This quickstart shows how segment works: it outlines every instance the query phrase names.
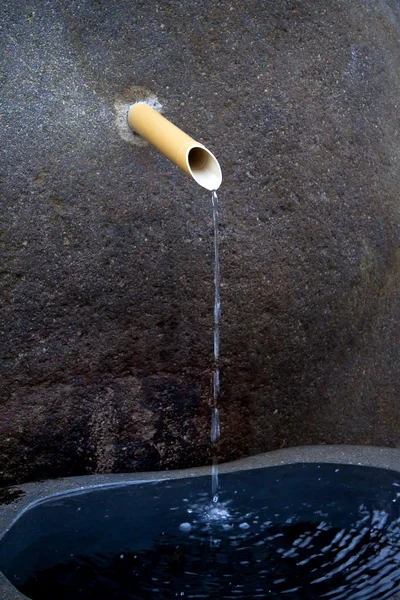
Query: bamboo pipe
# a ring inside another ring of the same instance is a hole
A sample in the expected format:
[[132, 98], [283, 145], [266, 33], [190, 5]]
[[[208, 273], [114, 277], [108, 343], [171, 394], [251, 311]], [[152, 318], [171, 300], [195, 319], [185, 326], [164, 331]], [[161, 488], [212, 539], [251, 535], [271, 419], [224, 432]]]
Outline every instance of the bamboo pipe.
[[131, 106], [128, 112], [128, 123], [131, 128], [154, 146], [168, 158], [189, 175], [201, 186], [209, 190], [216, 190], [221, 186], [222, 176], [220, 165], [212, 153], [202, 145], [198, 143], [144, 102], [137, 102]]

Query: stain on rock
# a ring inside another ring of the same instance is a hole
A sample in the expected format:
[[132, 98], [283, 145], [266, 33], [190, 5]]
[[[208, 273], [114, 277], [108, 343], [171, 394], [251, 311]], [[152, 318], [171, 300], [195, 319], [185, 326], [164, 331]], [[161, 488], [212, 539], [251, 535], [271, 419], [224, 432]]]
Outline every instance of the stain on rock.
[[7, 487], [9, 488], [0, 488], [0, 504], [7, 505], [12, 503], [24, 496], [27, 493], [22, 490], [17, 488]]

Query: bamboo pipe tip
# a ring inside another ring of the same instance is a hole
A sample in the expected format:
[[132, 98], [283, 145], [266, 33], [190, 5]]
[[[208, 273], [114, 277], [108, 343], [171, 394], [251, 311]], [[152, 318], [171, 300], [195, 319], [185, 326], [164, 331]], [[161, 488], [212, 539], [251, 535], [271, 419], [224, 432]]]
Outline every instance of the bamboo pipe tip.
[[201, 186], [211, 191], [216, 190], [219, 188], [222, 182], [222, 174], [220, 166], [214, 155], [202, 145], [194, 145], [188, 149], [186, 159], [189, 172], [195, 181]]

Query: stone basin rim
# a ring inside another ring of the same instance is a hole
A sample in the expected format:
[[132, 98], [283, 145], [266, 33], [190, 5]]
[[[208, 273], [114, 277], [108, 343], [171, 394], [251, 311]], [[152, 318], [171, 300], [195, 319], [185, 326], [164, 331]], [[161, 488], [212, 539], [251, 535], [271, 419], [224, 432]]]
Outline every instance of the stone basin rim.
[[[130, 484], [210, 476], [211, 466], [204, 466], [187, 469], [153, 472], [85, 475], [23, 484], [11, 487], [21, 491], [25, 494], [8, 505], [0, 505], [0, 540], [22, 513], [36, 505], [51, 498], [88, 491], [92, 489], [107, 488]], [[300, 463], [332, 463], [380, 468], [400, 472], [400, 448], [347, 445], [300, 446], [273, 451], [221, 464], [219, 468], [220, 473], [231, 473], [261, 468]], [[17, 590], [0, 571], [0, 597], [4, 600], [25, 600], [29, 598]]]

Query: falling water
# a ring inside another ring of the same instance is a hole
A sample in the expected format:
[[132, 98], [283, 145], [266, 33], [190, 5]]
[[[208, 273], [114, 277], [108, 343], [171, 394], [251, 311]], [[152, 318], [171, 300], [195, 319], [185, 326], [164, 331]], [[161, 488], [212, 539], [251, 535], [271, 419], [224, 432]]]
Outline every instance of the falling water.
[[[213, 379], [212, 419], [211, 424], [211, 440], [214, 445], [220, 436], [220, 423], [218, 405], [218, 400], [220, 389], [219, 347], [219, 327], [221, 310], [220, 295], [220, 275], [219, 252], [218, 225], [218, 197], [216, 191], [212, 191], [212, 196], [214, 235], [214, 275], [215, 291], [214, 314], [214, 356]], [[215, 505], [218, 501], [218, 491], [219, 487], [218, 476], [218, 458], [214, 454], [212, 470], [212, 498]]]

